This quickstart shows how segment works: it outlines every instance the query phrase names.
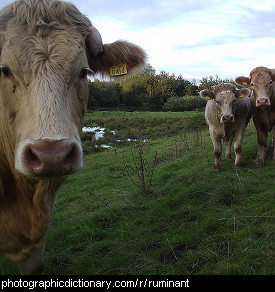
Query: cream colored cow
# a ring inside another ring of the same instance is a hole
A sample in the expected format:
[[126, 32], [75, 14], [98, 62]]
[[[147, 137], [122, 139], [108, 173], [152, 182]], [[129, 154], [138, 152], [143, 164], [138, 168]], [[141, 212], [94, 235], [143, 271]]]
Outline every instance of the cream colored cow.
[[251, 117], [251, 106], [249, 98], [250, 90], [245, 88], [238, 90], [233, 84], [227, 83], [222, 83], [214, 87], [213, 91], [207, 90], [202, 90], [200, 93], [201, 97], [208, 100], [205, 111], [205, 118], [209, 126], [209, 130], [214, 149], [214, 153], [215, 159], [214, 168], [217, 172], [221, 170], [220, 158], [222, 153], [222, 140], [226, 141], [226, 157], [231, 158], [231, 145], [234, 138], [235, 162], [235, 167], [238, 168], [241, 164], [241, 154], [243, 137], [247, 125]]
[[55, 0], [19, 0], [9, 5], [0, 12], [0, 158], [0, 252], [19, 263], [20, 273], [25, 274], [40, 273], [43, 268], [43, 255], [44, 239], [49, 223], [57, 191], [68, 175], [79, 171], [82, 167], [82, 150], [80, 140], [80, 135], [85, 114], [88, 92], [87, 74], [93, 72], [107, 74], [113, 66], [119, 65], [129, 72], [144, 64], [146, 57], [145, 52], [137, 46], [127, 42], [120, 41], [110, 44], [103, 45], [100, 35], [87, 18], [76, 9], [72, 4]]

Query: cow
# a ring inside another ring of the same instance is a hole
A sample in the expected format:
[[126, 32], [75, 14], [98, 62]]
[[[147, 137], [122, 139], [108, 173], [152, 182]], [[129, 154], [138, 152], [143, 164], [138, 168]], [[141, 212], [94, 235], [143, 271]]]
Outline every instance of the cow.
[[267, 147], [267, 143], [268, 133], [273, 130], [273, 138], [272, 142], [273, 152], [273, 160], [275, 160], [275, 149], [274, 145], [275, 137], [275, 132], [274, 128], [275, 124], [275, 82], [273, 82], [275, 79], [275, 70], [264, 67], [256, 67], [250, 72], [250, 76], [248, 77], [241, 76], [236, 78], [235, 82], [243, 86], [250, 86], [252, 90], [251, 98], [253, 121], [256, 128], [257, 135], [258, 149], [256, 159], [258, 162], [263, 163], [265, 155], [265, 148]]
[[234, 138], [235, 163], [235, 167], [238, 168], [241, 166], [241, 159], [242, 143], [246, 127], [251, 117], [251, 107], [249, 98], [250, 90], [246, 88], [243, 88], [239, 90], [231, 83], [222, 83], [213, 87], [213, 91], [206, 89], [200, 91], [200, 96], [208, 101], [205, 110], [205, 118], [209, 128], [209, 132], [213, 144], [215, 160], [214, 165], [214, 171], [221, 171], [221, 163], [220, 159], [222, 152], [222, 140], [226, 141], [226, 158], [231, 158], [231, 146]]
[[83, 166], [80, 136], [85, 114], [88, 95], [88, 74], [108, 74], [113, 66], [121, 66], [129, 73], [144, 65], [146, 58], [146, 52], [138, 46], [126, 41], [119, 41], [104, 45], [100, 34], [87, 17], [82, 14], [73, 4], [57, 0], [18, 0], [2, 9], [0, 13], [0, 204], [0, 253], [18, 263], [20, 274], [40, 274], [43, 270], [43, 253], [45, 236], [53, 210], [57, 192], [68, 176], [80, 170]]

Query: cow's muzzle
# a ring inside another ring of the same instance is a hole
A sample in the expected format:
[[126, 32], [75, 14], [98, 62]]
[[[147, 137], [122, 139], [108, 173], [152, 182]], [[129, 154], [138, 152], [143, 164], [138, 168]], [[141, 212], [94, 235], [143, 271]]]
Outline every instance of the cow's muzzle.
[[271, 105], [270, 100], [269, 98], [265, 97], [260, 97], [262, 98], [257, 98], [256, 103], [256, 107], [260, 107], [269, 106]]
[[234, 116], [232, 115], [222, 115], [221, 119], [221, 123], [234, 123], [235, 121]]
[[19, 156], [20, 161], [16, 166], [16, 168], [19, 172], [32, 177], [43, 178], [61, 176], [68, 175], [76, 172], [82, 168], [82, 151], [81, 146], [79, 142], [73, 139], [69, 139], [53, 140], [46, 139], [44, 140], [37, 140], [33, 142], [25, 143], [24, 147], [21, 149], [20, 158]]

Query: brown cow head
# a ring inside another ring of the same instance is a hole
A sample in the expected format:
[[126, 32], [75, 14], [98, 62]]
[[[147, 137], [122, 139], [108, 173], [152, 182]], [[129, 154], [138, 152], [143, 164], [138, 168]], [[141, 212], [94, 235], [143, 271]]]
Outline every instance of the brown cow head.
[[211, 100], [215, 101], [215, 105], [217, 113], [221, 123], [235, 123], [235, 116], [236, 102], [238, 98], [242, 98], [250, 95], [250, 90], [246, 88], [243, 88], [239, 90], [232, 84], [228, 83], [223, 83], [213, 87], [213, 92], [207, 89], [200, 91], [200, 96], [207, 100]]
[[39, 178], [68, 175], [77, 171], [82, 168], [82, 150], [80, 142], [80, 135], [84, 118], [88, 94], [87, 87], [87, 75], [91, 72], [106, 74], [112, 65], [125, 64], [128, 72], [143, 64], [146, 58], [144, 51], [135, 45], [121, 41], [106, 45], [102, 44], [101, 36], [86, 17], [79, 12], [72, 4], [60, 1], [50, 0], [36, 0], [32, 6], [28, 5], [26, 1], [18, 1], [6, 7], [0, 14], [0, 30], [4, 31], [0, 38], [0, 69], [0, 153], [4, 152], [9, 162], [11, 168], [15, 168], [21, 174], [35, 178]]
[[271, 99], [270, 101], [273, 91], [273, 82], [275, 79], [275, 74], [269, 69], [265, 67], [257, 67], [250, 72], [250, 78], [241, 76], [236, 78], [235, 82], [243, 86], [248, 86], [250, 85], [253, 91], [252, 90], [253, 99], [255, 99], [255, 106], [258, 107], [263, 107], [270, 106], [271, 104]]

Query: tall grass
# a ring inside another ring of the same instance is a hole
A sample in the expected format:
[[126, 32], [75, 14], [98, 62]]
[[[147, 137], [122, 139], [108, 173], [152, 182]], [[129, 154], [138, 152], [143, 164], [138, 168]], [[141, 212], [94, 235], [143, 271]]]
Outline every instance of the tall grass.
[[[272, 150], [268, 150], [264, 165], [258, 165], [255, 161], [257, 146], [254, 126], [250, 123], [245, 134], [242, 155], [243, 167], [236, 171], [234, 167], [234, 154], [231, 160], [222, 159], [222, 170], [219, 174], [213, 170], [214, 154], [208, 131], [201, 119], [202, 113], [123, 113], [111, 112], [108, 117], [103, 113], [87, 114], [87, 122], [114, 118], [121, 119], [124, 114], [132, 129], [143, 134], [145, 120], [161, 119], [161, 127], [180, 123], [177, 119], [181, 118], [182, 131], [171, 133], [156, 133], [156, 127], [148, 128], [149, 141], [145, 152], [139, 154], [137, 144], [116, 145], [116, 149], [110, 149], [85, 155], [84, 159], [85, 167], [81, 172], [71, 176], [59, 192], [56, 206], [46, 240], [44, 274], [116, 274], [138, 275], [197, 274], [253, 274], [275, 274], [275, 225], [274, 162], [272, 158]], [[132, 177], [139, 184], [136, 171], [140, 171], [140, 165], [133, 158], [133, 153], [135, 158], [142, 157], [153, 172], [151, 177], [144, 173], [145, 185], [150, 186], [150, 194], [143, 188], [135, 184], [128, 175], [126, 165], [133, 168]], [[0, 274], [18, 273], [17, 267], [3, 258], [0, 258]], [[140, 125], [135, 119], [138, 118], [143, 121]], [[193, 127], [184, 127], [192, 123]]]

